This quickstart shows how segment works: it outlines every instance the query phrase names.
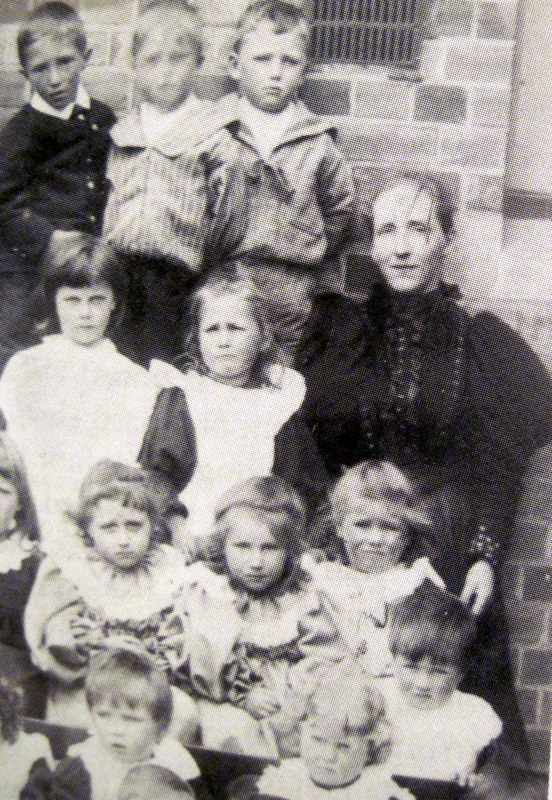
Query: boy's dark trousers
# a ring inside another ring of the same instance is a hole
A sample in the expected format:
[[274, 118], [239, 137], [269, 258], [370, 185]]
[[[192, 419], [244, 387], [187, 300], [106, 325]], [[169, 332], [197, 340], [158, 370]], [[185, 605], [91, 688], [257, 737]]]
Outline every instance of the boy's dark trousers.
[[161, 259], [153, 259], [137, 256], [123, 255], [122, 261], [126, 268], [129, 284], [126, 310], [119, 329], [113, 334], [112, 338], [119, 352], [147, 368], [152, 358], [170, 362], [183, 352], [182, 329], [187, 300], [195, 278], [183, 268]]

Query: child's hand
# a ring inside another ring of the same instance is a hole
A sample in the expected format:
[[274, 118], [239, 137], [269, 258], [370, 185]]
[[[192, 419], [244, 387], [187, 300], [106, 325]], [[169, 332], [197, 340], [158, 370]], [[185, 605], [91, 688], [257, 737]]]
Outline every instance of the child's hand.
[[244, 703], [244, 709], [257, 720], [262, 719], [271, 715], [280, 710], [280, 703], [272, 691], [262, 686], [255, 686], [247, 693]]

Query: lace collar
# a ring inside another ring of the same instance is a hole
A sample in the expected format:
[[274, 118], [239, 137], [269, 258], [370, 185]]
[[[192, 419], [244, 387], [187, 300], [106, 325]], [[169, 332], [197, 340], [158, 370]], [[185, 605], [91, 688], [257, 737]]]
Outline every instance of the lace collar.
[[22, 562], [37, 550], [36, 543], [32, 542], [17, 531], [10, 535], [7, 539], [0, 541], [0, 574], [5, 574], [11, 571], [17, 571], [21, 569]]

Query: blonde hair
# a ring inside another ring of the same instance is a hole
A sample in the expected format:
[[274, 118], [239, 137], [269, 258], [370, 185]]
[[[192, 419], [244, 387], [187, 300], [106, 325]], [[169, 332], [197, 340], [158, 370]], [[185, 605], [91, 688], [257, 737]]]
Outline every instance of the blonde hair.
[[205, 375], [206, 369], [202, 358], [199, 340], [199, 331], [202, 313], [209, 300], [227, 297], [241, 300], [247, 307], [265, 339], [266, 346], [258, 355], [257, 362], [254, 366], [252, 378], [257, 384], [271, 383], [266, 369], [273, 361], [271, 350], [273, 339], [272, 325], [269, 320], [269, 305], [267, 299], [258, 291], [253, 283], [235, 274], [220, 270], [214, 270], [209, 276], [193, 293], [190, 298], [183, 339], [184, 353], [174, 361], [183, 370], [190, 368]]
[[310, 35], [310, 27], [308, 19], [302, 9], [296, 4], [279, 0], [259, 0], [250, 4], [245, 10], [238, 23], [236, 36], [233, 46], [234, 52], [239, 52], [244, 40], [248, 35], [257, 30], [260, 24], [264, 22], [269, 22], [275, 35], [284, 34], [296, 29], [305, 42], [307, 48]]
[[131, 53], [134, 60], [146, 41], [152, 35], [152, 29], [162, 29], [167, 26], [169, 17], [171, 17], [170, 24], [173, 24], [174, 17], [178, 16], [178, 29], [182, 39], [189, 39], [197, 50], [197, 64], [201, 63], [203, 56], [203, 49], [204, 45], [202, 21], [197, 8], [183, 0], [152, 0], [141, 11], [137, 19], [132, 41]]
[[16, 529], [31, 541], [39, 541], [39, 529], [35, 507], [32, 497], [23, 460], [15, 444], [4, 431], [0, 431], [0, 476], [11, 483], [14, 487], [18, 495], [19, 507], [15, 514]]

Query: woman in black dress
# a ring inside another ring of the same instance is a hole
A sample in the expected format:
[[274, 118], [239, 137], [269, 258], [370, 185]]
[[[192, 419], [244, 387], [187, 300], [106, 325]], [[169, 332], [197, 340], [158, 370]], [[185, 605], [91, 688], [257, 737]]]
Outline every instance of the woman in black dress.
[[552, 440], [552, 387], [546, 370], [527, 344], [508, 326], [489, 312], [471, 316], [461, 307], [458, 288], [442, 283], [447, 251], [454, 234], [455, 209], [442, 186], [433, 179], [407, 173], [390, 182], [373, 200], [369, 222], [371, 253], [382, 279], [366, 303], [360, 307], [334, 295], [318, 297], [298, 357], [308, 388], [304, 412], [329, 469], [336, 474], [341, 466], [372, 458], [387, 460], [402, 468], [414, 482], [434, 523], [439, 545], [434, 564], [451, 590], [457, 592], [480, 618], [481, 643], [473, 673], [466, 687], [492, 701], [513, 737], [517, 728], [507, 662], [497, 577], [520, 492], [524, 469], [534, 451]]

